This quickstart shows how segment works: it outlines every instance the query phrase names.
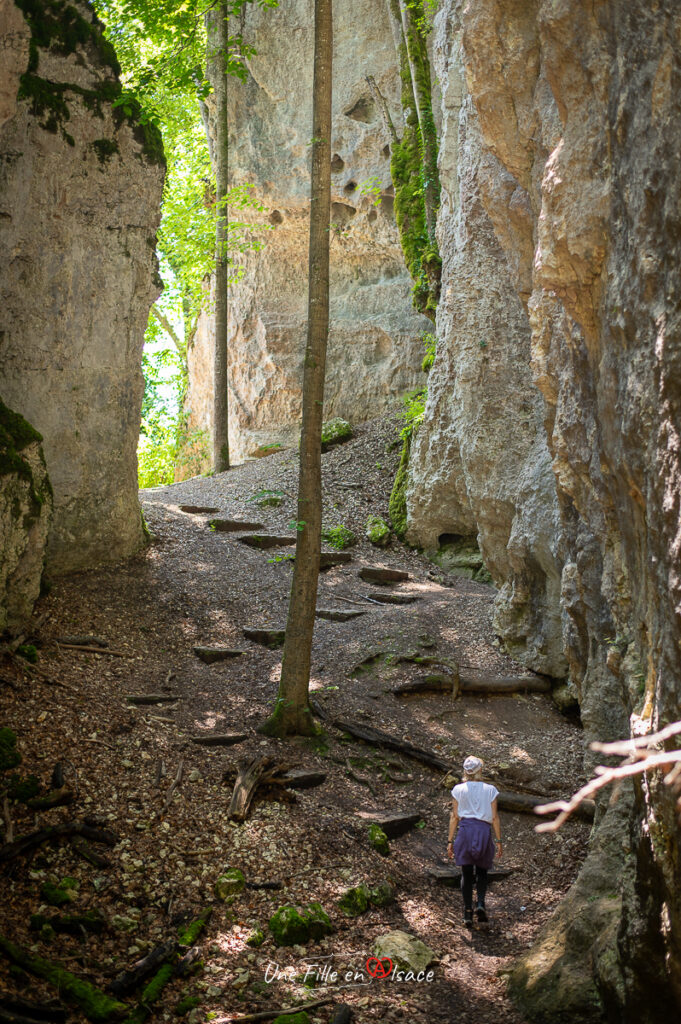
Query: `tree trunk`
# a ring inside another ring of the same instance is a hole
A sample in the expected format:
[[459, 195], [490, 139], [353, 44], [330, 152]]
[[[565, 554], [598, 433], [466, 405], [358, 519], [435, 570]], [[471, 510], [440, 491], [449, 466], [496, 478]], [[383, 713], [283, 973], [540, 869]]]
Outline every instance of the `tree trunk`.
[[315, 0], [315, 36], [309, 264], [308, 325], [304, 365], [302, 425], [298, 501], [298, 529], [295, 561], [278, 697], [273, 714], [260, 729], [272, 735], [311, 734], [314, 727], [308, 703], [309, 677], [321, 548], [321, 436], [329, 307], [329, 249], [332, 75], [332, 0]]
[[216, 121], [215, 167], [216, 171], [215, 320], [213, 431], [213, 466], [216, 473], [228, 470], [230, 466], [228, 431], [228, 257], [227, 250], [228, 216], [227, 207], [228, 175], [227, 90], [227, 74], [226, 67], [229, 33], [228, 4], [222, 1], [217, 9], [207, 14], [207, 63], [211, 66], [215, 97]]

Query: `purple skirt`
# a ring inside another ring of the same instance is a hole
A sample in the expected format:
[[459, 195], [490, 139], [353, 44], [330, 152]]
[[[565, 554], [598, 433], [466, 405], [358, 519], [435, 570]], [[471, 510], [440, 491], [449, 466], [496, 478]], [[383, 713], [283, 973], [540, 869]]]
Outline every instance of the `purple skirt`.
[[459, 825], [453, 849], [456, 864], [460, 866], [472, 865], [489, 870], [493, 865], [495, 854], [495, 845], [492, 834], [491, 824], [475, 818], [464, 817], [460, 819]]

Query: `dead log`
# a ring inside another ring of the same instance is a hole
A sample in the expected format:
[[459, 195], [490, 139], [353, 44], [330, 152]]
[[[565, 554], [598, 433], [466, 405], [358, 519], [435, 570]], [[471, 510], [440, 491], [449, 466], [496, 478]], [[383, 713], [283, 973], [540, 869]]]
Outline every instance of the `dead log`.
[[90, 825], [81, 821], [73, 821], [42, 829], [21, 837], [14, 841], [0, 846], [0, 863], [6, 863], [44, 843], [74, 836], [81, 836], [89, 841], [102, 843], [108, 846], [115, 846], [118, 841], [117, 835], [109, 829]]
[[163, 816], [171, 803], [174, 793], [182, 782], [184, 767], [184, 759], [181, 759], [179, 763], [175, 779], [173, 781], [170, 787], [168, 788], [163, 806], [159, 814]]
[[76, 635], [74, 636], [66, 636], [58, 637], [56, 641], [58, 644], [66, 646], [80, 646], [108, 648], [110, 643], [105, 639], [90, 635]]
[[537, 693], [550, 692], [551, 686], [548, 680], [540, 676], [534, 675], [512, 676], [498, 676], [483, 672], [472, 672], [468, 670], [460, 673], [461, 690], [465, 693], [500, 693], [533, 692]]
[[170, 939], [155, 948], [143, 958], [136, 962], [131, 968], [120, 973], [108, 986], [108, 991], [118, 998], [122, 998], [131, 992], [146, 978], [157, 970], [162, 964], [166, 962], [175, 954], [178, 944], [176, 939]]
[[61, 997], [79, 1007], [87, 1018], [94, 1024], [99, 1024], [123, 1018], [129, 1012], [129, 1007], [125, 1004], [110, 998], [103, 992], [86, 981], [75, 976], [57, 964], [33, 955], [0, 935], [0, 950], [10, 961], [29, 973], [45, 980], [51, 984], [57, 986]]
[[224, 532], [261, 531], [267, 528], [261, 523], [228, 519], [213, 519], [208, 522], [209, 528], [215, 532]]
[[[505, 791], [499, 793], [497, 800], [498, 808], [503, 811], [533, 814], [536, 807], [547, 802], [547, 798]], [[586, 821], [592, 821], [595, 813], [595, 801], [585, 800], [574, 812], [574, 816]]]
[[359, 573], [360, 578], [367, 582], [380, 585], [389, 585], [406, 581], [410, 579], [409, 573], [404, 571], [386, 568], [372, 567], [363, 567]]
[[111, 863], [109, 859], [92, 848], [88, 842], [82, 836], [75, 836], [70, 839], [71, 845], [75, 852], [92, 865], [98, 868], [104, 868], [109, 867]]
[[452, 767], [451, 763], [431, 752], [377, 729], [342, 719], [330, 718], [317, 702], [310, 701], [310, 705], [315, 714], [323, 720], [329, 721], [334, 727], [372, 745], [394, 750], [400, 752], [406, 756], [444, 772], [450, 771]]
[[247, 534], [237, 538], [238, 541], [250, 547], [260, 550], [296, 545], [297, 539], [297, 535]]
[[253, 1024], [256, 1022], [270, 1020], [280, 1016], [286, 1016], [296, 1014], [322, 1006], [327, 1005], [334, 1001], [334, 997], [328, 997], [323, 999], [307, 1003], [303, 1003], [289, 1008], [272, 1008], [268, 1010], [244, 1015], [236, 1017], [230, 1017], [225, 1020], [230, 1024]]
[[282, 784], [282, 777], [286, 774], [287, 766], [278, 763], [271, 756], [259, 757], [241, 765], [235, 782], [228, 813], [229, 820], [245, 821], [252, 801], [259, 786], [274, 783]]
[[200, 735], [191, 737], [192, 742], [204, 746], [229, 746], [238, 744], [245, 741], [250, 737], [245, 733], [232, 732], [234, 733]]
[[0, 995], [0, 1007], [8, 1011], [23, 1015], [34, 1020], [52, 1022], [52, 1024], [60, 1024], [67, 1019], [67, 1010], [57, 1001], [38, 1003], [31, 1002], [18, 996], [6, 995]]
[[200, 947], [196, 946], [190, 948], [186, 954], [178, 961], [175, 972], [178, 977], [186, 978], [194, 971], [198, 969], [202, 962], [202, 952]]
[[347, 564], [352, 561], [352, 556], [350, 552], [340, 551], [322, 551], [320, 555], [319, 568], [321, 572], [338, 566]]
[[118, 657], [132, 657], [130, 653], [118, 651], [107, 647], [105, 648], [81, 644], [66, 643], [57, 640], [57, 646], [61, 649], [66, 649], [95, 654]]
[[44, 810], [67, 805], [73, 802], [74, 798], [73, 792], [67, 786], [62, 786], [61, 788], [53, 790], [42, 797], [35, 797], [26, 801], [26, 806], [33, 810]]
[[454, 691], [455, 683], [454, 677], [443, 674], [433, 674], [424, 678], [401, 684], [391, 689], [390, 692], [397, 696], [401, 696], [425, 693], [451, 693]]
[[[0, 1024], [40, 1024], [37, 1020], [24, 1014], [20, 1013], [15, 1010], [7, 1009], [0, 1005]], [[64, 1020], [63, 1016], [60, 1020]]]
[[101, 934], [107, 926], [107, 922], [101, 912], [96, 909], [80, 914], [70, 914], [46, 916], [41, 914], [31, 915], [30, 925], [31, 931], [39, 931], [44, 925], [48, 925], [57, 933], [73, 935], [79, 938], [87, 937], [87, 934]]
[[54, 767], [51, 778], [50, 788], [53, 790], [61, 789], [65, 783], [63, 768], [62, 762], [57, 762]]
[[179, 507], [180, 511], [190, 514], [213, 514], [220, 511], [219, 508], [194, 505], [180, 505]]

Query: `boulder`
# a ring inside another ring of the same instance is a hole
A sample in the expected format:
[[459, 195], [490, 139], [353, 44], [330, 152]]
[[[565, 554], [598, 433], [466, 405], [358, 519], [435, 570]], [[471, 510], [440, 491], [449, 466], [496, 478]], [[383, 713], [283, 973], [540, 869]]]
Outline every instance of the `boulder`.
[[390, 958], [395, 966], [401, 970], [417, 972], [425, 971], [432, 962], [437, 958], [436, 954], [419, 939], [403, 931], [397, 930], [380, 936], [376, 939], [373, 949], [374, 956]]
[[331, 932], [332, 928], [330, 920], [320, 904], [315, 902], [304, 908], [298, 908], [291, 906], [281, 906], [270, 919], [269, 928], [277, 946], [303, 945], [312, 940], [317, 940]]

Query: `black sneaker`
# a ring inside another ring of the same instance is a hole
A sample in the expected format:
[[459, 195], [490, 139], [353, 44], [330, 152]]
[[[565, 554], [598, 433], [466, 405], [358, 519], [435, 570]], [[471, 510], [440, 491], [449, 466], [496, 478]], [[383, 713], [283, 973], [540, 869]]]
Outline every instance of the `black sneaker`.
[[477, 905], [476, 911], [477, 921], [480, 923], [484, 923], [488, 922], [488, 916], [485, 907], [482, 905]]
[[463, 923], [466, 928], [472, 929], [473, 925], [473, 913], [472, 909], [464, 909], [464, 918]]

